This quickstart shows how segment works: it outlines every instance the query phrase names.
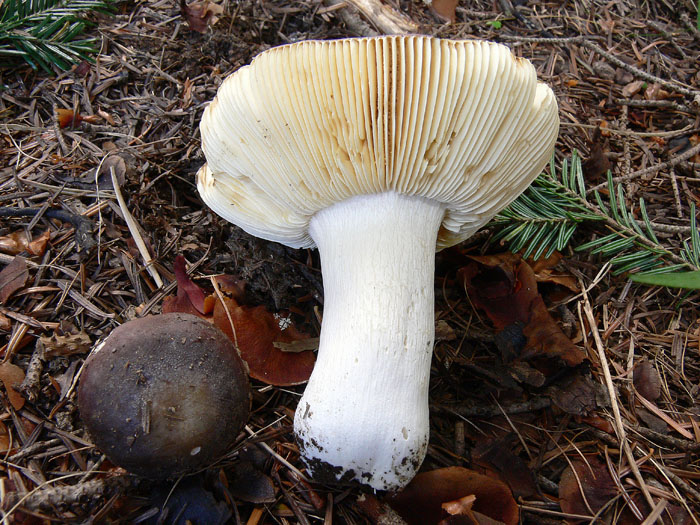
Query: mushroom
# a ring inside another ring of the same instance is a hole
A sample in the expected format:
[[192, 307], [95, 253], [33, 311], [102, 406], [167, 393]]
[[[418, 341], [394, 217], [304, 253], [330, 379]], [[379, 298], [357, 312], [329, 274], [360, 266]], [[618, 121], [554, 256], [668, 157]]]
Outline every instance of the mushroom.
[[136, 319], [120, 325], [93, 349], [82, 372], [78, 392], [78, 404], [82, 420], [97, 446], [116, 464], [133, 473], [152, 479], [164, 479], [190, 473], [206, 467], [226, 452], [248, 419], [250, 407], [250, 387], [244, 364], [230, 339], [212, 324], [191, 314], [172, 313]]
[[379, 490], [397, 490], [410, 481], [425, 457], [428, 441], [428, 379], [434, 339], [434, 252], [468, 238], [525, 189], [549, 160], [558, 131], [557, 105], [551, 89], [539, 82], [530, 61], [514, 57], [506, 46], [488, 42], [443, 40], [424, 36], [391, 36], [331, 41], [305, 41], [268, 50], [227, 78], [204, 113], [200, 127], [207, 163], [198, 171], [197, 184], [202, 199], [218, 214], [254, 235], [294, 247], [319, 247], [324, 282], [324, 310], [317, 363], [295, 413], [294, 428], [306, 464], [314, 478], [335, 481], [357, 481]]

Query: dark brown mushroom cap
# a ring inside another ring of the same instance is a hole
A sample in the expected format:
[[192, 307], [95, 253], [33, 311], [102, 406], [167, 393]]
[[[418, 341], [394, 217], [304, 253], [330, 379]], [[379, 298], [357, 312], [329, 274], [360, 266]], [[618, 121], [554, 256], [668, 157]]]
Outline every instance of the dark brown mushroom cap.
[[116, 464], [135, 474], [154, 479], [173, 477], [203, 468], [226, 452], [247, 420], [250, 409], [250, 386], [245, 367], [229, 338], [208, 322], [190, 314], [172, 313], [137, 319], [121, 325], [93, 350], [82, 373], [78, 394], [78, 400], [81, 416], [96, 445]]

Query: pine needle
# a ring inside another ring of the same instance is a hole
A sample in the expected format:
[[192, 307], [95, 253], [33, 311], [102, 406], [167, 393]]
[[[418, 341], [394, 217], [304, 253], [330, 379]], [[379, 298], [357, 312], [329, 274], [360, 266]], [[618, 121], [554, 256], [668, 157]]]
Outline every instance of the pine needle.
[[0, 0], [0, 67], [11, 66], [23, 61], [35, 69], [40, 69], [52, 74], [55, 68], [66, 70], [74, 63], [88, 59], [95, 53], [95, 38], [77, 38], [82, 34], [94, 23], [87, 18], [89, 14], [99, 12], [110, 12], [113, 8], [113, 0]]
[[581, 225], [590, 224], [598, 226], [596, 236], [589, 241], [574, 247], [575, 252], [586, 252], [590, 255], [599, 255], [611, 263], [615, 275], [630, 272], [641, 276], [670, 273], [679, 270], [700, 271], [700, 235], [697, 229], [694, 203], [690, 202], [690, 234], [680, 255], [660, 242], [654, 232], [655, 226], [649, 218], [645, 202], [641, 198], [637, 206], [630, 207], [621, 184], [615, 182], [608, 171], [607, 199], [597, 191], [593, 191], [594, 203], [588, 200], [580, 159], [575, 151], [570, 159], [564, 159], [558, 172], [552, 158], [550, 172], [539, 176], [530, 187], [507, 208], [498, 214], [490, 224], [498, 231], [492, 240], [508, 243], [511, 250], [536, 259], [549, 256], [555, 251], [562, 251], [568, 246]]

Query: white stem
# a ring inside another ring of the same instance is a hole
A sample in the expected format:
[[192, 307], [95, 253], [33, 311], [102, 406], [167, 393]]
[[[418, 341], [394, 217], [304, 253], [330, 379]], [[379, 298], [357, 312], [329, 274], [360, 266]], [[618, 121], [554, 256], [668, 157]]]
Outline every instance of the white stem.
[[294, 426], [306, 462], [314, 477], [346, 481], [355, 480], [379, 490], [395, 490], [409, 482], [424, 459], [428, 442], [428, 383], [434, 336], [434, 267], [436, 239], [445, 209], [439, 202], [389, 192], [355, 197], [332, 206], [316, 214], [310, 223], [310, 232], [320, 251], [324, 285], [324, 314], [317, 362], [296, 412]]

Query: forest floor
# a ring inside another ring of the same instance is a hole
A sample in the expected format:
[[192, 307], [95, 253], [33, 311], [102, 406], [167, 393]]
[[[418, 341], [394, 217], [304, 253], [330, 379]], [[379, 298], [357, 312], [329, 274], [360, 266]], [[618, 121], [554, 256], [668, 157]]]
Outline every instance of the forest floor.
[[[604, 254], [572, 248], [609, 233], [605, 222], [584, 223], [561, 254], [530, 265], [507, 255], [508, 243], [490, 242], [498, 228], [488, 226], [472, 239], [437, 254], [436, 293], [437, 336], [430, 382], [431, 438], [427, 456], [414, 500], [402, 503], [357, 487], [339, 487], [306, 481], [292, 431], [293, 413], [304, 386], [272, 386], [253, 379], [252, 416], [227, 456], [193, 478], [158, 483], [132, 476], [109, 461], [93, 445], [77, 410], [76, 388], [81, 367], [94, 343], [131, 318], [160, 313], [165, 297], [176, 293], [175, 257], [183, 256], [193, 282], [208, 290], [213, 275], [232, 274], [246, 285], [244, 305], [288, 314], [298, 330], [318, 338], [324, 296], [317, 252], [291, 249], [251, 237], [214, 214], [199, 200], [194, 176], [204, 162], [198, 127], [202, 112], [225, 77], [268, 48], [301, 40], [377, 35], [391, 30], [502, 42], [535, 65], [539, 78], [554, 89], [561, 121], [555, 165], [579, 152], [586, 186], [607, 195], [607, 170], [624, 191], [628, 209], [639, 219], [642, 198], [660, 244], [677, 256], [691, 237], [691, 205], [700, 205], [700, 33], [696, 26], [696, 6], [690, 0], [646, 2], [635, 0], [512, 3], [508, 0], [421, 3], [397, 0], [360, 15], [354, 5], [380, 5], [356, 1], [227, 1], [205, 20], [173, 0], [148, 2], [119, 2], [114, 16], [100, 15], [93, 30], [101, 46], [95, 61], [52, 76], [26, 68], [0, 71], [0, 210], [35, 208], [24, 217], [0, 216], [0, 467], [0, 494], [3, 523], [315, 523], [433, 522], [490, 523], [700, 523], [700, 328], [697, 293], [632, 283], [626, 272], [616, 273]], [[474, 289], [488, 284], [512, 301], [524, 278], [536, 277], [548, 313], [541, 314], [560, 338], [552, 355], [525, 356], [511, 332], [494, 322], [487, 292], [476, 298]], [[153, 262], [147, 269], [135, 240], [144, 240]], [[109, 173], [112, 168], [125, 201], [120, 205]], [[124, 213], [132, 214], [138, 233], [130, 232]], [[477, 496], [473, 509], [460, 497]], [[446, 495], [439, 491], [441, 483], [455, 490]], [[388, 501], [405, 517], [394, 516]], [[455, 499], [464, 504], [440, 508]]]

